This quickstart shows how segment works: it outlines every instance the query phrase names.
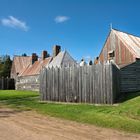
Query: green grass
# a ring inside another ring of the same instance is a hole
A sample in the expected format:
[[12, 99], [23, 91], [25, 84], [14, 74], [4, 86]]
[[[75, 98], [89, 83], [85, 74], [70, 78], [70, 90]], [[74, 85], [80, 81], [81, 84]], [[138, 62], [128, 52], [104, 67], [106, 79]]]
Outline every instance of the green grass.
[[11, 107], [22, 110], [34, 110], [38, 112], [38, 113], [45, 114], [52, 116], [75, 121], [85, 123], [92, 124], [103, 127], [113, 128], [129, 132], [140, 133], [140, 93], [127, 94], [127, 96], [125, 96], [121, 99], [125, 101], [117, 106], [110, 106], [106, 105], [99, 106], [84, 104], [69, 104], [49, 103], [39, 102], [39, 95], [37, 92], [25, 91], [6, 91], [0, 90], [0, 104], [1, 106], [5, 105], [9, 107]]

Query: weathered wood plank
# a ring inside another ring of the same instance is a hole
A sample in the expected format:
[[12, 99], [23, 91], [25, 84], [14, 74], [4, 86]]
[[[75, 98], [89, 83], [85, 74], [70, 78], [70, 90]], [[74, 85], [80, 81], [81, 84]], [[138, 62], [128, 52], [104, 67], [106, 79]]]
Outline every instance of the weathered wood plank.
[[120, 93], [119, 92], [119, 79], [117, 76], [119, 75], [119, 71], [116, 67], [111, 64], [107, 64], [101, 65], [103, 64], [99, 64], [97, 65], [79, 67], [81, 66], [75, 66], [64, 68], [66, 67], [58, 68], [51, 68], [45, 69], [41, 72], [40, 79], [40, 84], [41, 100], [59, 101], [64, 102], [74, 102], [91, 103], [106, 104], [104, 103], [112, 104], [115, 100], [116, 94]]

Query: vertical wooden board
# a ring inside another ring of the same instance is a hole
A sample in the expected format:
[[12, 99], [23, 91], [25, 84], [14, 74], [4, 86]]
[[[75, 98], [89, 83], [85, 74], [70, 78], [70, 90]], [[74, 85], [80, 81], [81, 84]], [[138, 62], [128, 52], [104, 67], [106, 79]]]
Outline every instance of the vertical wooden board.
[[57, 68], [55, 66], [54, 71], [54, 101], [57, 101]]
[[60, 81], [60, 102], [64, 101], [63, 100], [62, 85], [62, 79], [63, 81], [62, 76], [62, 69], [60, 69], [60, 79], [59, 77]]
[[97, 75], [98, 79], [98, 97], [97, 95], [98, 102], [96, 103], [100, 104], [101, 102], [100, 103], [101, 90], [101, 65], [103, 64], [99, 64], [98, 67], [98, 71]]
[[81, 87], [82, 81], [82, 68], [80, 66], [79, 69], [78, 74], [79, 72], [78, 76], [79, 74], [78, 81], [78, 90], [79, 98], [79, 102], [82, 102], [82, 85]]
[[94, 82], [95, 85], [94, 92], [95, 90], [94, 94], [95, 92], [94, 97], [95, 103], [98, 103], [98, 65], [95, 65], [95, 69]]
[[91, 90], [92, 88], [91, 93], [91, 98], [92, 96], [91, 100], [91, 103], [94, 103], [94, 71], [95, 65], [92, 65], [91, 70]]
[[59, 68], [58, 67], [56, 68], [57, 72], [57, 80], [56, 78], [57, 82], [56, 80], [57, 86], [57, 92], [56, 90], [57, 96], [57, 101], [59, 101]]
[[50, 93], [51, 95], [50, 87], [51, 83], [50, 79], [51, 73], [50, 74], [51, 70], [49, 68], [47, 71], [47, 98], [49, 102], [50, 100]]
[[50, 72], [49, 77], [49, 100], [52, 101], [52, 69], [50, 69], [49, 72]]
[[81, 78], [80, 76], [81, 84], [81, 104], [83, 101], [83, 67], [81, 67], [81, 74], [80, 72]]
[[41, 80], [42, 82], [42, 77], [43, 69], [40, 74], [40, 83], [39, 90], [40, 96], [40, 100], [43, 100], [43, 93], [42, 89], [44, 89], [40, 86], [42, 85]]
[[56, 88], [57, 84], [56, 83], [56, 66], [54, 69], [54, 101], [56, 101]]
[[70, 67], [70, 85], [69, 89], [70, 97], [70, 102], [72, 102], [72, 67]]
[[50, 95], [49, 84], [50, 84], [49, 77], [50, 76], [49, 67], [46, 71], [47, 73], [46, 80], [47, 78], [46, 83], [46, 97], [48, 101], [49, 99], [49, 93]]
[[67, 72], [68, 74], [67, 69], [69, 68], [66, 68], [65, 71], [65, 99], [67, 103], [67, 94], [68, 94], [67, 89], [68, 85], [67, 87], [68, 81], [68, 79], [67, 74], [68, 76]]
[[75, 76], [74, 74], [75, 78], [75, 94], [76, 98], [75, 96], [75, 102], [78, 102], [79, 100], [78, 87], [79, 83], [78, 82], [79, 76], [79, 72], [78, 72], [79, 70], [76, 65], [75, 68]]
[[97, 103], [100, 104], [100, 92], [101, 94], [100, 87], [101, 89], [100, 84], [100, 70], [101, 64], [98, 64], [97, 75], [98, 83], [97, 94], [98, 92], [97, 97]]
[[108, 87], [107, 89], [108, 85], [108, 79], [107, 81], [108, 77], [108, 72], [107, 74], [108, 70], [108, 64], [105, 64], [105, 103], [108, 104]]
[[85, 76], [84, 71], [84, 67], [80, 67], [82, 68], [82, 86], [81, 84], [82, 90], [82, 97], [81, 95], [82, 99], [83, 104], [85, 101], [85, 96], [84, 92], [85, 86], [85, 81], [84, 83]]
[[65, 66], [64, 68], [63, 66], [63, 101], [66, 102], [66, 81], [67, 83], [66, 79], [67, 80], [65, 76], [66, 70]]
[[115, 66], [117, 65], [112, 64], [112, 73], [113, 81], [112, 79], [113, 84], [112, 82], [113, 94], [112, 92], [113, 95], [112, 100], [113, 104], [115, 102], [117, 97], [119, 96], [120, 92], [120, 79], [119, 81], [120, 77], [120, 70]]
[[92, 74], [91, 71], [92, 73], [91, 69], [92, 71], [92, 66], [90, 66], [89, 71], [89, 103], [92, 103]]
[[103, 79], [102, 84], [102, 91], [103, 89], [102, 97], [103, 103], [106, 104], [106, 73], [105, 75], [106, 71], [106, 65], [104, 63], [103, 68], [103, 69], [102, 73], [103, 71], [102, 75]]
[[110, 66], [110, 104], [113, 104], [113, 79], [114, 81], [113, 76], [113, 66], [110, 62], [109, 68]]
[[49, 69], [49, 79], [48, 77], [49, 89], [48, 93], [49, 97], [48, 95], [48, 100], [51, 101], [52, 87], [51, 89], [52, 81], [52, 71], [53, 70]]
[[84, 76], [83, 80], [84, 84], [83, 86], [84, 96], [84, 101], [86, 104], [87, 100], [87, 94], [86, 96], [87, 91], [85, 90], [87, 90], [86, 85], [87, 87], [86, 83], [87, 73], [86, 69], [87, 71], [86, 66], [82, 67], [84, 68]]
[[64, 81], [63, 76], [63, 68], [62, 66], [60, 70], [61, 72], [61, 78], [60, 76], [61, 80], [61, 87], [60, 85], [61, 89], [61, 101], [62, 103], [64, 98], [63, 95], [63, 89], [64, 91], [63, 86], [63, 79]]
[[[40, 77], [40, 88], [43, 88], [41, 90], [43, 94], [43, 100], [46, 100], [47, 100], [46, 96], [47, 98], [47, 84], [46, 86], [47, 80], [47, 70], [45, 67], [42, 71], [42, 73]], [[45, 99], [45, 98], [46, 98], [46, 99]]]
[[87, 89], [86, 90], [87, 99], [87, 103], [90, 103], [90, 70], [91, 66], [85, 66], [87, 67], [87, 71], [86, 84]]
[[46, 100], [46, 89], [45, 91], [46, 87], [46, 84], [45, 86], [46, 80], [46, 70], [45, 69], [41, 72], [40, 79], [41, 82], [40, 83], [40, 88], [42, 96], [42, 100]]
[[92, 103], [95, 103], [95, 73], [96, 65], [93, 65], [92, 68]]
[[72, 79], [70, 80], [72, 80], [71, 83], [72, 81], [71, 86], [72, 86], [71, 89], [71, 102], [74, 102], [74, 88], [75, 84], [74, 86], [75, 83], [74, 78], [74, 74], [75, 70], [73, 66], [70, 68], [72, 69], [71, 74]]
[[59, 103], [61, 100], [61, 69], [59, 67]]
[[51, 90], [52, 90], [51, 95], [51, 101], [54, 101], [54, 67], [52, 67], [51, 76], [51, 82], [52, 80], [51, 85], [52, 83]]
[[64, 82], [63, 80], [64, 84], [64, 100], [66, 103], [66, 85], [67, 81], [66, 76], [66, 68], [64, 66]]
[[58, 82], [57, 80], [58, 84], [58, 101], [60, 101], [60, 69], [58, 67]]
[[54, 84], [53, 91], [53, 100], [56, 101], [56, 74], [55, 69], [54, 67], [53, 76], [53, 80], [54, 78], [53, 83]]
[[47, 100], [47, 71], [45, 67], [44, 70], [42, 74], [42, 82], [41, 82], [43, 89], [43, 96], [44, 100]]
[[109, 101], [109, 97], [108, 99], [109, 93], [109, 88], [108, 90], [109, 85], [108, 81], [109, 83], [109, 77], [108, 70], [109, 72], [108, 64], [106, 64], [106, 72], [105, 70], [106, 74], [105, 72], [106, 82], [106, 102], [108, 105]]
[[68, 103], [69, 101], [69, 88], [70, 82], [69, 84], [70, 78], [69, 79], [70, 75], [70, 68], [68, 68], [67, 71], [67, 94], [66, 99]]
[[111, 82], [110, 79], [111, 81], [110, 74], [110, 65], [108, 63], [106, 66], [106, 74], [107, 88], [107, 103], [110, 104], [110, 96], [111, 92], [110, 94], [111, 89], [110, 91]]
[[68, 102], [72, 101], [71, 100], [71, 68], [69, 66], [69, 75], [68, 73], [69, 78], [69, 82], [68, 93], [69, 93], [68, 96]]
[[85, 79], [84, 77], [85, 81], [84, 79], [85, 85], [84, 83], [85, 87], [84, 89], [85, 103], [89, 102], [88, 101], [88, 91], [87, 86], [88, 82], [87, 84], [88, 80], [87, 77], [88, 79], [88, 75], [87, 66], [84, 66], [84, 71]]
[[100, 103], [103, 104], [104, 103], [103, 100], [103, 65], [101, 65], [100, 68]]
[[66, 68], [62, 67], [62, 86], [61, 84], [62, 90], [62, 100], [64, 103], [65, 99], [65, 95], [64, 88], [65, 82], [64, 73], [65, 69]]
[[77, 75], [76, 73], [77, 77], [76, 76], [77, 84], [77, 102], [80, 102], [80, 98], [79, 85], [80, 84], [79, 81], [79, 73], [80, 69], [77, 65]]
[[77, 96], [76, 91], [77, 93], [76, 88], [77, 84], [76, 79], [76, 68], [73, 64], [73, 69], [72, 76], [73, 74], [72, 78], [73, 77], [72, 87], [73, 85], [72, 89], [73, 97], [73, 102], [77, 102], [76, 101]]
[[117, 79], [116, 75], [117, 73], [116, 68], [112, 63], [112, 105], [113, 103], [116, 95], [117, 87]]

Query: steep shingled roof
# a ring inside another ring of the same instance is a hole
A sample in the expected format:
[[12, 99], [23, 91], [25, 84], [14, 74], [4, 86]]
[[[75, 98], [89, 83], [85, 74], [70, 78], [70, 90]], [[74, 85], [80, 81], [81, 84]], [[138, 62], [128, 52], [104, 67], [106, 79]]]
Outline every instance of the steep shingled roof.
[[132, 53], [136, 58], [140, 58], [140, 37], [135, 36], [127, 33], [123, 32], [113, 29], [112, 30], [118, 37], [126, 46]]
[[40, 74], [40, 71], [41, 69], [49, 64], [52, 58], [53, 57], [49, 57], [47, 58], [43, 59], [45, 60], [41, 60], [35, 61], [36, 62], [32, 65], [30, 65], [18, 76], [27, 76], [36, 75]]
[[15, 73], [18, 74], [16, 73], [20, 74], [30, 65], [32, 64], [32, 57], [30, 56], [14, 56], [13, 61], [11, 72], [11, 73]]
[[76, 64], [76, 62], [70, 55], [67, 51], [63, 51], [61, 52], [55, 57], [53, 59], [47, 67], [51, 68], [52, 67], [58, 67], [65, 66], [65, 67], [69, 65]]

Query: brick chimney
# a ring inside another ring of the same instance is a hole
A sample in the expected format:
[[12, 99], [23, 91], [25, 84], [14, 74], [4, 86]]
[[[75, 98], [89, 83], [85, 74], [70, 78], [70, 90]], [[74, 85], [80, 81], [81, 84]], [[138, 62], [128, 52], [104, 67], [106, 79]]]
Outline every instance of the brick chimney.
[[42, 53], [42, 60], [43, 60], [48, 57], [48, 52], [44, 50]]
[[38, 60], [38, 55], [37, 57], [36, 53], [32, 53], [32, 64], [34, 64], [34, 62]]
[[53, 57], [57, 56], [58, 54], [61, 50], [61, 46], [57, 45], [56, 44], [53, 48]]

